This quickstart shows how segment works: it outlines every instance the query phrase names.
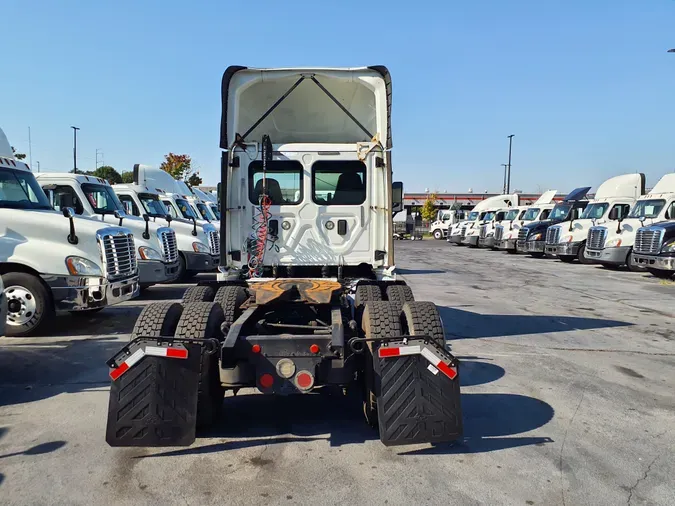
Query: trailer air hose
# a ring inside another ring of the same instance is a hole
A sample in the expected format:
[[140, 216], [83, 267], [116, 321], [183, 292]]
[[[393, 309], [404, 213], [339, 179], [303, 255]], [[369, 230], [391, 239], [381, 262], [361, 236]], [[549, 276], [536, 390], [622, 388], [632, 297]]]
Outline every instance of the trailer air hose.
[[259, 199], [259, 204], [253, 208], [253, 230], [252, 239], [249, 243], [248, 260], [249, 278], [257, 278], [262, 277], [264, 270], [264, 257], [268, 239], [270, 212], [272, 201], [267, 194], [267, 181], [266, 177], [267, 167], [267, 163], [272, 160], [273, 148], [271, 140], [268, 135], [263, 135], [261, 152], [262, 162], [262, 189]]

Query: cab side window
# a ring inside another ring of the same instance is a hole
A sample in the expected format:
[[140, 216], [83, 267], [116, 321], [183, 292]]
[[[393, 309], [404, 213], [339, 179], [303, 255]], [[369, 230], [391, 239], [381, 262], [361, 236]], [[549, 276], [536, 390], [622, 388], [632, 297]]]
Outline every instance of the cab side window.
[[544, 220], [548, 219], [548, 218], [550, 214], [551, 210], [544, 210], [541, 214], [540, 220]]
[[616, 208], [618, 209], [618, 215], [620, 219], [625, 219], [628, 215], [630, 212], [631, 206], [628, 204], [616, 204], [613, 209]]
[[49, 190], [49, 197], [55, 210], [60, 211], [68, 207], [72, 207], [77, 215], [82, 215], [84, 211], [83, 205], [72, 187], [68, 186], [57, 186]]
[[675, 201], [672, 201], [666, 212], [665, 217], [667, 220], [671, 220], [675, 219]]
[[118, 195], [119, 199], [122, 203], [125, 209], [125, 213], [136, 216], [140, 216], [140, 212], [134, 201], [132, 197], [127, 195]]

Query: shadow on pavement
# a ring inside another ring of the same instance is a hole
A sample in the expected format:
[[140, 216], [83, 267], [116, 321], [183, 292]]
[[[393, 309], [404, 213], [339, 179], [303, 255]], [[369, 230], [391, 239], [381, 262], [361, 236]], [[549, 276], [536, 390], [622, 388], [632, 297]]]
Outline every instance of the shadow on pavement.
[[496, 337], [505, 336], [548, 333], [629, 326], [633, 323], [595, 318], [560, 316], [534, 315], [495, 315], [475, 313], [458, 309], [454, 307], [437, 306], [445, 327], [446, 336], [450, 343], [455, 339]]
[[468, 360], [460, 358], [460, 385], [464, 387], [480, 385], [490, 383], [499, 379], [505, 375], [505, 371], [502, 367], [495, 364], [479, 361]]
[[[225, 398], [224, 417], [219, 426], [198, 436], [213, 438], [227, 438], [233, 440], [202, 446], [169, 450], [137, 458], [185, 455], [197, 455], [217, 452], [225, 450], [288, 443], [322, 440], [328, 441], [332, 447], [375, 440], [379, 438], [377, 431], [369, 427], [364, 420], [360, 400], [355, 396], [336, 396], [319, 394], [283, 397], [252, 394]], [[463, 441], [458, 444], [438, 445], [408, 453], [413, 454], [440, 453], [480, 453], [527, 445], [549, 443], [552, 439], [545, 437], [504, 437], [530, 431], [542, 426], [552, 419], [554, 411], [550, 405], [535, 398], [512, 394], [462, 394], [462, 402], [465, 436]]]
[[396, 273], [404, 275], [409, 274], [411, 275], [416, 274], [442, 274], [448, 272], [444, 270], [434, 269], [409, 269], [397, 268]]
[[0, 459], [5, 458], [22, 455], [32, 456], [35, 455], [40, 455], [53, 452], [61, 448], [66, 445], [66, 441], [50, 441], [52, 442], [43, 443], [39, 444], [24, 451], [0, 455]]

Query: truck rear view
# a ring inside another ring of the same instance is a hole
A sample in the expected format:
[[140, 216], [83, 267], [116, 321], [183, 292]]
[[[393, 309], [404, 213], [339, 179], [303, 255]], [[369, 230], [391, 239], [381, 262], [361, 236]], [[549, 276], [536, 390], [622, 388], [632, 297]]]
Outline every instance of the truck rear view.
[[[322, 389], [359, 392], [367, 423], [378, 428], [382, 443], [389, 445], [457, 440], [462, 434], [458, 360], [445, 349], [443, 325], [434, 303], [415, 301], [411, 288], [395, 275], [392, 216], [402, 205], [401, 186], [392, 182], [391, 153], [391, 79], [385, 67], [346, 69], [251, 69], [230, 66], [223, 78], [220, 250], [219, 280], [188, 288], [181, 303], [164, 303], [147, 306], [136, 323], [132, 342], [110, 360], [112, 382], [107, 437], [112, 446], [188, 445], [195, 439], [195, 427], [213, 425], [223, 408], [223, 391], [250, 387], [269, 395], [310, 394]], [[147, 392], [139, 403], [139, 391]]]

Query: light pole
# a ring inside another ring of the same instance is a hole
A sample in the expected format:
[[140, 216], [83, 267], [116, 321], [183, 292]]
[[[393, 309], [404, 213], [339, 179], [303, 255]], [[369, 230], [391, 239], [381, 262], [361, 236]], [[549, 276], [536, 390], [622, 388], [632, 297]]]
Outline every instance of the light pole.
[[507, 193], [506, 188], [507, 190], [507, 170], [508, 164], [501, 164], [502, 167], [504, 167], [504, 171], [503, 190], [503, 194], [505, 194]]
[[74, 142], [73, 147], [73, 163], [74, 161], [73, 169], [73, 173], [77, 174], [77, 131], [81, 129], [79, 127], [71, 126], [73, 130], [74, 135], [73, 142]]
[[513, 138], [515, 134], [508, 135], [509, 141], [508, 165], [507, 171], [507, 175], [506, 190], [505, 194], [511, 193], [510, 192], [510, 187], [511, 165], [512, 143], [512, 138]]

